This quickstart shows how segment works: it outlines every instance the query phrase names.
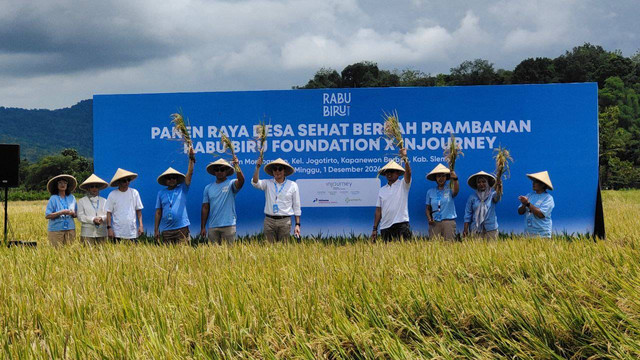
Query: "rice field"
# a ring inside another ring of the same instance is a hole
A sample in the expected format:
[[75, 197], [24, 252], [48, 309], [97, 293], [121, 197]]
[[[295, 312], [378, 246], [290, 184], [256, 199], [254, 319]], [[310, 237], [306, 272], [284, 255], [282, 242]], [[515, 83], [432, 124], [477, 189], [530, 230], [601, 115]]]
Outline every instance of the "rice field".
[[38, 248], [20, 247], [0, 248], [0, 352], [2, 358], [143, 359], [170, 358], [349, 359], [354, 358], [413, 359], [417, 358], [468, 359], [634, 359], [640, 357], [640, 232], [637, 225], [640, 217], [640, 191], [604, 192], [607, 241], [559, 238], [550, 240], [514, 238], [494, 242], [472, 241], [453, 243], [422, 240], [384, 244], [358, 241], [343, 245], [307, 241], [288, 244], [266, 244], [255, 240], [232, 246], [205, 245], [194, 247], [121, 244], [90, 248], [78, 244], [57, 250], [46, 245], [46, 221], [42, 213], [46, 202], [11, 202], [12, 239], [40, 241]]

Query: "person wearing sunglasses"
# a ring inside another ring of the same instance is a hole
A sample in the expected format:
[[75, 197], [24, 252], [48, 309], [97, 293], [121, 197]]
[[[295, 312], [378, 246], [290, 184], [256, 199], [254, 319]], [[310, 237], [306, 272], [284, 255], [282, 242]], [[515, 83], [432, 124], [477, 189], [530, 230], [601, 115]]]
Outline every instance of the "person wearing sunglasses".
[[88, 193], [78, 201], [78, 209], [77, 216], [82, 225], [81, 228], [81, 242], [87, 245], [96, 245], [106, 242], [107, 236], [106, 218], [107, 214], [105, 209], [106, 203], [106, 199], [98, 195], [100, 191], [108, 187], [108, 183], [94, 174], [93, 174], [78, 187]]
[[53, 177], [47, 182], [47, 189], [51, 195], [45, 211], [45, 218], [49, 220], [48, 225], [48, 239], [51, 245], [55, 247], [62, 245], [74, 243], [76, 235], [74, 219], [76, 216], [76, 202], [75, 198], [71, 193], [76, 188], [77, 182], [73, 176], [64, 174]]
[[[408, 197], [411, 185], [411, 168], [408, 161], [406, 149], [401, 149], [399, 155], [404, 161], [404, 168], [398, 164], [395, 160], [391, 160], [383, 167], [379, 170], [378, 174], [386, 177], [387, 184], [380, 188], [375, 208], [373, 228], [370, 239], [375, 240], [379, 229], [384, 241], [403, 238], [407, 240], [411, 238], [412, 234], [409, 223], [408, 202]], [[403, 180], [398, 179], [403, 174]]]
[[159, 191], [156, 199], [154, 223], [154, 236], [157, 241], [161, 241], [170, 244], [190, 244], [190, 233], [189, 229], [190, 223], [187, 211], [187, 197], [191, 182], [195, 163], [195, 153], [193, 147], [189, 148], [189, 156], [188, 169], [186, 175], [170, 167], [156, 179], [158, 183], [166, 188]]
[[281, 158], [279, 158], [265, 166], [264, 171], [274, 179], [260, 180], [259, 173], [262, 163], [262, 159], [258, 159], [256, 163], [256, 168], [252, 178], [252, 186], [265, 192], [265, 206], [264, 211], [265, 215], [263, 232], [265, 237], [268, 241], [282, 241], [290, 239], [291, 227], [291, 216], [295, 217], [294, 237], [300, 238], [300, 221], [301, 211], [299, 190], [296, 183], [286, 178], [295, 172], [294, 168]]
[[139, 194], [137, 190], [130, 187], [130, 182], [137, 178], [138, 174], [119, 168], [118, 168], [111, 181], [109, 186], [117, 188], [108, 195], [105, 207], [107, 214], [107, 223], [108, 237], [116, 241], [125, 240], [133, 240], [144, 233], [142, 217], [142, 213], [143, 205]]
[[[215, 177], [215, 181], [207, 185], [204, 190], [201, 211], [201, 228], [200, 235], [208, 238], [209, 242], [221, 244], [224, 243], [230, 244], [234, 242], [236, 238], [236, 223], [237, 219], [235, 207], [235, 198], [237, 194], [243, 186], [245, 180], [242, 172], [239, 166], [239, 162], [235, 154], [232, 160], [233, 166], [223, 159], [219, 159], [209, 164], [206, 169], [208, 173]], [[236, 169], [237, 171], [236, 179], [229, 179]]]

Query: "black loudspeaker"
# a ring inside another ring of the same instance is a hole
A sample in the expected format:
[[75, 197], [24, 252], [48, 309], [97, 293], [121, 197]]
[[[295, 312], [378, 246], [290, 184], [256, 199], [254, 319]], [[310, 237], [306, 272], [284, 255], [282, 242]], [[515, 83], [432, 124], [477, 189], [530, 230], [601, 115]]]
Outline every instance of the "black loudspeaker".
[[0, 187], [19, 187], [19, 174], [20, 152], [20, 146], [16, 144], [0, 144]]

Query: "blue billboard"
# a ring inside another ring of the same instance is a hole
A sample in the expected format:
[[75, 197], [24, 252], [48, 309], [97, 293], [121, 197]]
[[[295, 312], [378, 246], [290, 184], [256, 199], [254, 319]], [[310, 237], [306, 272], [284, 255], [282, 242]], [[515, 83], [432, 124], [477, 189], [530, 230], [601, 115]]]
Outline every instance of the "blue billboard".
[[[146, 232], [152, 231], [156, 194], [162, 188], [155, 179], [170, 166], [184, 173], [187, 168], [186, 150], [170, 122], [170, 115], [181, 110], [189, 120], [197, 161], [188, 200], [192, 235], [199, 232], [202, 191], [214, 178], [204, 170], [207, 164], [220, 158], [231, 159], [219, 140], [223, 133], [232, 139], [247, 182], [236, 198], [238, 234], [253, 234], [262, 231], [264, 193], [249, 185], [257, 156], [256, 127], [261, 121], [269, 124], [265, 161], [283, 158], [296, 168], [296, 173], [289, 178], [299, 184], [301, 195], [303, 235], [371, 233], [377, 189], [387, 181], [376, 176], [379, 168], [399, 152], [383, 134], [383, 112], [397, 111], [413, 172], [409, 201], [410, 224], [414, 233], [426, 235], [428, 225], [425, 213], [425, 192], [436, 185], [424, 176], [439, 163], [447, 164], [442, 153], [454, 133], [464, 154], [455, 164], [461, 190], [455, 200], [458, 230], [462, 229], [465, 203], [472, 190], [466, 183], [466, 178], [479, 171], [494, 172], [494, 149], [506, 147], [514, 157], [510, 178], [504, 181], [504, 196], [497, 209], [500, 232], [522, 233], [525, 219], [517, 214], [518, 196], [531, 192], [531, 182], [524, 174], [548, 170], [554, 186], [553, 232], [558, 233], [593, 233], [598, 190], [598, 138], [597, 83], [566, 84], [409, 88], [376, 88], [112, 95], [95, 95], [93, 103], [94, 123], [94, 166], [97, 175], [109, 181], [118, 167], [138, 173], [139, 177], [130, 185], [139, 191], [144, 205], [143, 216]], [[260, 178], [269, 177], [261, 169]]]

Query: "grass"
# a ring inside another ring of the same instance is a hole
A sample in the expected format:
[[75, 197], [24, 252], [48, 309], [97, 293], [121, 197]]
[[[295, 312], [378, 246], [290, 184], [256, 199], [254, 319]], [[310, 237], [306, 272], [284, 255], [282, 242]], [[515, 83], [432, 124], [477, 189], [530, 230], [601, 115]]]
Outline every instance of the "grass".
[[267, 244], [255, 241], [229, 246], [170, 247], [122, 244], [91, 248], [75, 245], [57, 250], [46, 246], [46, 225], [43, 202], [11, 203], [15, 238], [36, 239], [43, 243], [37, 248], [0, 248], [0, 350], [5, 358], [438, 358], [443, 359], [466, 358], [503, 359], [522, 358], [639, 358], [640, 352], [640, 236], [636, 225], [640, 210], [640, 191], [604, 192], [604, 203], [608, 240], [596, 242], [580, 238], [544, 240], [517, 237], [494, 242], [472, 241], [457, 243], [418, 240], [385, 244], [358, 241], [344, 245], [321, 244], [309, 240], [298, 244]]

